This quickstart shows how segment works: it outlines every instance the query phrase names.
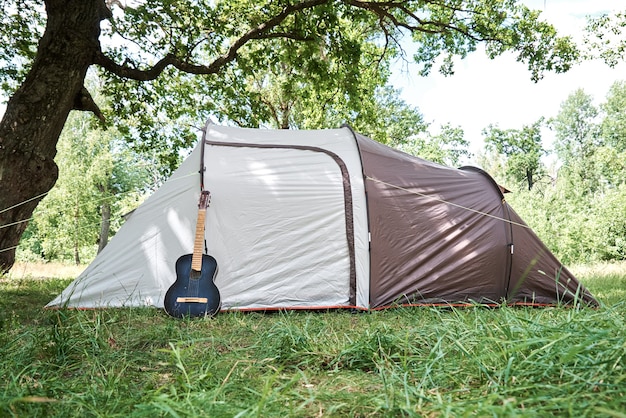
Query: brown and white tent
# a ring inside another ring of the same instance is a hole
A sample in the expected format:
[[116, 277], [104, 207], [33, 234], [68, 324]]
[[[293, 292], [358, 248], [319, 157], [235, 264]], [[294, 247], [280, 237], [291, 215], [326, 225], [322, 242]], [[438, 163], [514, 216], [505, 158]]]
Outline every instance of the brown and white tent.
[[212, 195], [206, 215], [205, 234], [207, 253], [216, 258], [219, 268], [215, 281], [222, 297], [222, 310], [252, 310], [340, 308], [377, 309], [400, 305], [445, 304], [597, 304], [596, 300], [554, 256], [505, 201], [501, 189], [488, 174], [478, 168], [450, 168], [408, 155], [359, 135], [348, 128], [308, 131], [247, 129], [208, 125], [203, 140], [206, 147], [197, 146], [167, 182], [135, 211], [111, 241], [80, 276], [47, 306], [91, 307], [148, 306], [163, 307], [164, 294], [176, 278], [174, 264], [182, 254], [192, 253], [200, 192], [200, 159], [204, 153], [204, 186]]

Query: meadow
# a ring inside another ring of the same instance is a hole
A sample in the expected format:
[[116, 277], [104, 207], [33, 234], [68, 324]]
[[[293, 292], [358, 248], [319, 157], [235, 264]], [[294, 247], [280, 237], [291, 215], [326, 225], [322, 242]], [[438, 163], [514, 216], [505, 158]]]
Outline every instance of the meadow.
[[176, 320], [157, 309], [46, 310], [42, 307], [69, 283], [75, 272], [65, 267], [18, 265], [9, 276], [0, 278], [0, 416], [25, 417], [362, 417], [455, 417], [478, 416], [535, 417], [539, 416], [626, 417], [626, 262], [572, 267], [573, 271], [602, 303], [598, 309], [562, 307], [538, 308], [400, 308], [368, 313], [334, 312], [224, 313], [212, 319]]

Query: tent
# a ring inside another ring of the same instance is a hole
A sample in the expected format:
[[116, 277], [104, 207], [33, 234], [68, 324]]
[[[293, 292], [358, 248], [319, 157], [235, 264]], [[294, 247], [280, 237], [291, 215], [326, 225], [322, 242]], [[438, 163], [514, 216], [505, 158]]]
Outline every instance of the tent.
[[163, 307], [164, 295], [176, 278], [174, 263], [183, 254], [192, 253], [200, 192], [200, 159], [204, 154], [204, 185], [212, 197], [206, 212], [205, 250], [217, 260], [219, 270], [214, 280], [222, 297], [222, 310], [322, 309], [333, 308], [379, 309], [401, 305], [466, 304], [598, 304], [594, 298], [544, 245], [506, 202], [501, 189], [488, 174], [478, 168], [451, 168], [410, 156], [357, 134], [348, 128], [309, 131], [252, 129], [207, 125], [203, 135], [204, 149], [198, 145], [163, 185], [136, 209], [107, 246], [74, 282], [47, 306], [84, 308], [138, 306]]

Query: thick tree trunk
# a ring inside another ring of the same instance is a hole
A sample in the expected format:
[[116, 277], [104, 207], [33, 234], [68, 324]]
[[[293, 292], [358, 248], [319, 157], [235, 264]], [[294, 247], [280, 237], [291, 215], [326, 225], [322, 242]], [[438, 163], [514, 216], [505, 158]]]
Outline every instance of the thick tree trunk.
[[58, 139], [70, 111], [75, 107], [80, 95], [87, 69], [92, 64], [95, 54], [99, 49], [100, 21], [108, 16], [104, 0], [46, 0], [47, 23], [44, 35], [40, 41], [36, 58], [23, 84], [8, 101], [5, 114], [0, 124], [0, 272], [9, 271], [15, 260], [15, 250], [28, 221], [41, 198], [52, 188], [58, 176], [58, 170], [54, 160]]

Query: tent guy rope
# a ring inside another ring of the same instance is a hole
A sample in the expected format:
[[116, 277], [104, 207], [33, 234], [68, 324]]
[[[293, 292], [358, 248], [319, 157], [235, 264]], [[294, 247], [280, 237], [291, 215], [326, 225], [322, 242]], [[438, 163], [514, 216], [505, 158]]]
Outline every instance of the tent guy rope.
[[474, 209], [458, 204], [430, 195], [425, 194], [414, 190], [412, 190], [383, 181], [372, 177], [366, 176], [366, 179], [372, 181], [400, 190], [416, 195], [440, 202], [446, 204], [465, 210], [484, 216], [488, 217], [510, 224], [525, 228], [530, 230], [531, 228], [527, 225], [523, 224], [503, 218], [484, 212]]
[[[37, 199], [45, 197], [49, 192], [45, 192], [41, 194], [30, 198], [24, 201], [18, 203], [14, 205], [1, 210], [0, 209], [0, 213], [4, 213], [5, 212], [13, 209], [30, 202]], [[0, 228], [6, 226], [8, 225], [3, 225], [5, 226], [0, 226]]]
[[[532, 229], [529, 226], [474, 209], [461, 205], [430, 195], [425, 194], [386, 182], [372, 177], [366, 176], [366, 179], [409, 193], [423, 197], [456, 207], [507, 223], [528, 229]], [[31, 198], [7, 208], [0, 210], [0, 213], [7, 211], [41, 197], [44, 197], [49, 193], [47, 192]], [[34, 217], [3, 225], [0, 225], [0, 229], [21, 223], [32, 221]], [[0, 252], [8, 251], [17, 248], [18, 246], [6, 248], [0, 249]], [[187, 177], [196, 175], [198, 173], [191, 173], [187, 175], [179, 177], [179, 179], [183, 179]], [[101, 201], [112, 198], [103, 198]], [[80, 229], [86, 228], [85, 226]]]
[[[54, 189], [50, 191], [37, 196], [32, 197], [26, 200], [16, 204], [10, 207], [0, 210], [0, 214], [1, 213], [11, 210], [27, 203], [38, 198], [43, 197], [52, 192]], [[127, 194], [135, 193], [137, 191], [129, 191], [115, 194], [111, 196], [102, 198], [95, 201], [98, 203], [103, 202], [107, 200], [111, 200], [116, 197]], [[32, 218], [24, 219], [7, 224], [0, 225], [0, 229], [4, 228], [21, 223], [30, 221], [34, 219], [34, 217], [30, 217]], [[193, 176], [198, 173], [191, 173], [177, 178], [172, 180], [181, 180], [187, 177]], [[81, 207], [86, 205], [84, 203]], [[4, 250], [0, 250], [0, 252]]]

